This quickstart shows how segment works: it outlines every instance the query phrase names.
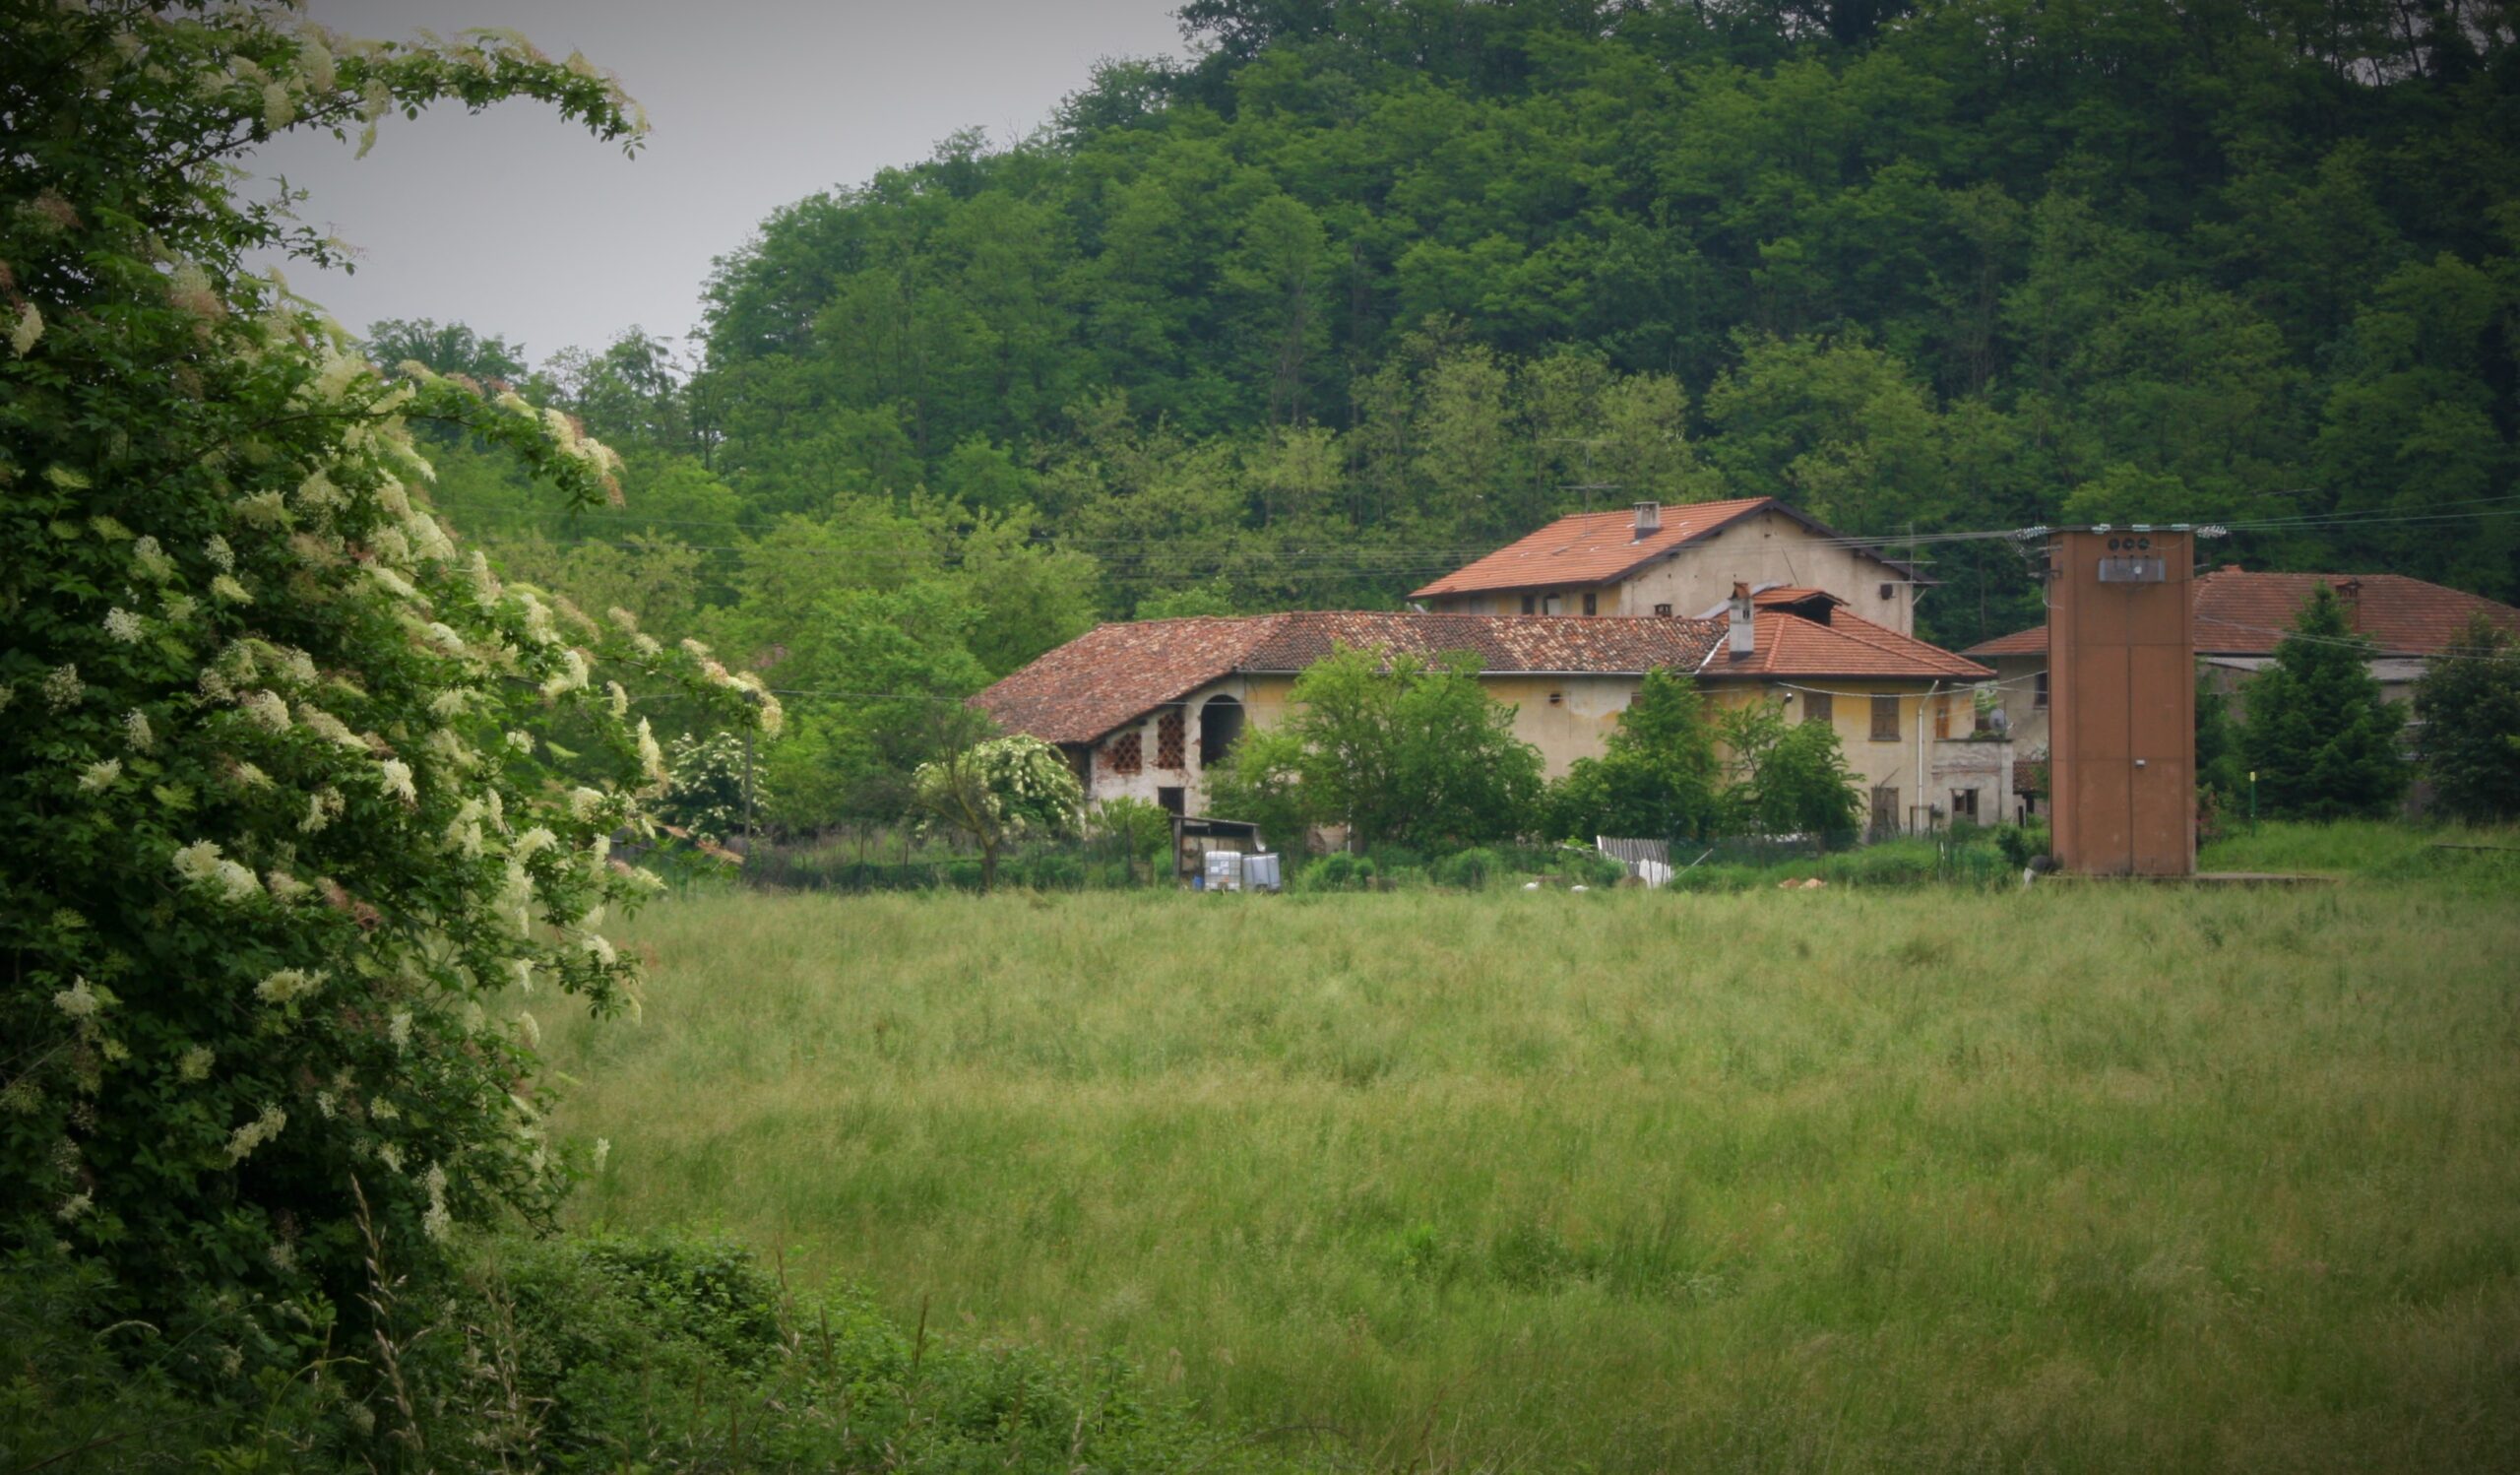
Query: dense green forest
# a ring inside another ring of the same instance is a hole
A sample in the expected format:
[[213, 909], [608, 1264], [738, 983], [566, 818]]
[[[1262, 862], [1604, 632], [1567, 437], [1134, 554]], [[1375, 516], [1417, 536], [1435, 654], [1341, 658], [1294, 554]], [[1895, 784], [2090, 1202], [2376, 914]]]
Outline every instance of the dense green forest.
[[[2512, 457], [2520, 428], [2520, 54], [2506, 8], [2458, 0], [2208, 0], [2180, 5], [1984, 0], [1933, 5], [1415, 0], [1194, 0], [1181, 11], [1189, 61], [1105, 63], [1037, 135], [1007, 148], [957, 134], [926, 160], [783, 208], [705, 284], [706, 341], [677, 349], [634, 330], [601, 352], [562, 353], [526, 380], [629, 457], [621, 508], [563, 519], [472, 447], [441, 447], [441, 504], [510, 567], [760, 665], [805, 720], [784, 788], [804, 809], [834, 802], [915, 742], [922, 702], [968, 690], [1102, 616], [1395, 604], [1419, 582], [1585, 503], [1775, 493], [1855, 534], [1902, 537], [2086, 520], [2218, 521], [2234, 529], [2212, 555], [2256, 566], [2403, 571], [2507, 599], [2520, 594]], [[1957, 646], [2033, 621], [2038, 602], [2017, 549], [1997, 541], [1930, 545], [1923, 633]], [[520, 375], [517, 350], [466, 328], [379, 324], [378, 354], [494, 378]]]

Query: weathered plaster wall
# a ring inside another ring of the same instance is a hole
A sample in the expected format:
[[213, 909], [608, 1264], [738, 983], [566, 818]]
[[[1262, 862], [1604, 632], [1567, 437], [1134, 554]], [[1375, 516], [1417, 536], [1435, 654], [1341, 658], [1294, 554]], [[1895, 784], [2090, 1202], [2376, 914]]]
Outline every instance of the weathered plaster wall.
[[[1944, 740], [1935, 738], [1934, 709], [1943, 708], [1948, 732], [1966, 735], [1974, 726], [1974, 702], [1967, 688], [1931, 692], [1917, 684], [1831, 678], [1782, 685], [1721, 680], [1706, 683], [1714, 705], [1731, 708], [1787, 695], [1789, 720], [1805, 720], [1811, 687], [1831, 693], [1831, 726], [1869, 807], [1875, 788], [1897, 789], [1898, 828], [1919, 834], [1947, 821], [1953, 788], [1980, 788], [1980, 818], [1984, 823], [2010, 817], [2009, 760], [2016, 747], [2008, 742]], [[1898, 701], [1900, 737], [1891, 741], [1873, 738], [1872, 697], [1890, 695]]]

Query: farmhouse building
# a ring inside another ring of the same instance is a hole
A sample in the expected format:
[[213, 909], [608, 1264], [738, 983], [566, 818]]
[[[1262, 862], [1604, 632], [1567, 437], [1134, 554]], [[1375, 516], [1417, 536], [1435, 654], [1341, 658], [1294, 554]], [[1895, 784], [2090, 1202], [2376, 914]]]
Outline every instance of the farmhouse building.
[[1825, 590], [1848, 611], [1904, 635], [1913, 634], [1915, 598], [1925, 583], [1908, 565], [1842, 536], [1775, 498], [1748, 498], [1675, 505], [1640, 501], [1629, 511], [1570, 515], [1414, 592], [1412, 599], [1430, 610], [1458, 613], [1704, 617], [1721, 613], [1735, 582], [1747, 582], [1755, 589], [1793, 587]]
[[[2208, 689], [2231, 697], [2233, 716], [2241, 716], [2239, 696], [2244, 680], [2272, 663], [2276, 647], [2321, 585], [2335, 591], [2354, 629], [2375, 646], [2369, 669], [2389, 700], [2407, 699], [2431, 660], [2457, 641], [2474, 613], [2483, 611], [2504, 628], [2520, 636], [2520, 609], [2401, 574], [2254, 573], [2234, 565], [2198, 575], [2193, 583], [2196, 657]], [[1997, 672], [2012, 735], [2025, 753], [2045, 754], [2049, 739], [2048, 629], [2043, 624], [1974, 646], [1964, 653]]]
[[1106, 624], [1043, 656], [973, 698], [1004, 727], [1058, 745], [1076, 768], [1090, 802], [1123, 795], [1150, 800], [1178, 814], [1205, 810], [1204, 777], [1247, 728], [1283, 721], [1296, 674], [1342, 645], [1425, 656], [1470, 652], [1488, 694], [1515, 709], [1515, 735], [1538, 749], [1551, 778], [1580, 758], [1596, 755], [1650, 670], [1694, 674], [1719, 706], [1782, 698], [1801, 720], [1830, 722], [1868, 795], [1878, 830], [1924, 828], [1954, 812], [1999, 815], [2008, 802], [2009, 749], [1999, 741], [1976, 742], [1970, 686], [1991, 672], [1844, 609], [1844, 602], [1817, 589], [1790, 588], [1745, 598], [1716, 618], [1318, 611]]

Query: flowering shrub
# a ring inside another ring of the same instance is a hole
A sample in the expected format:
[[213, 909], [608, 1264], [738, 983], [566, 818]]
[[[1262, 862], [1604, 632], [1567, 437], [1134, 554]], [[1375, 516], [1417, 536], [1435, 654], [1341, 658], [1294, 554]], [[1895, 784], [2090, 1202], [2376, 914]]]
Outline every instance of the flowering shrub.
[[275, 5], [7, 5], [0, 73], [10, 143], [0, 167], [0, 1234], [109, 1265], [127, 1302], [144, 1310], [230, 1287], [317, 1315], [361, 1280], [354, 1178], [406, 1269], [466, 1220], [547, 1212], [567, 1174], [545, 1131], [534, 996], [566, 992], [601, 1011], [636, 1008], [636, 971], [599, 929], [644, 888], [606, 850], [665, 775], [656, 740], [607, 671], [673, 683], [730, 722], [778, 714], [715, 662], [500, 581], [432, 515], [410, 419], [444, 420], [510, 450], [583, 505], [613, 495], [613, 457], [563, 417], [409, 365], [389, 384], [309, 305], [240, 267], [248, 249], [332, 255], [282, 209], [229, 196], [229, 157], [285, 126], [347, 130], [437, 98], [541, 97], [605, 139], [633, 139], [641, 125], [613, 84], [577, 58], [554, 63], [512, 37], [480, 34], [410, 47], [347, 42]]
[[997, 861], [1006, 843], [1030, 837], [1074, 833], [1080, 822], [1083, 788], [1058, 749], [1028, 735], [982, 740], [954, 750], [914, 771], [913, 786], [914, 802], [927, 825], [970, 840], [981, 853], [983, 891], [993, 886]]
[[[668, 747], [666, 788], [657, 807], [658, 820], [682, 828], [698, 838], [719, 842], [743, 832], [746, 818], [746, 759], [743, 739], [736, 735], [721, 733], [706, 738], [678, 737]], [[769, 787], [754, 776], [752, 802], [757, 812], [771, 803]]]

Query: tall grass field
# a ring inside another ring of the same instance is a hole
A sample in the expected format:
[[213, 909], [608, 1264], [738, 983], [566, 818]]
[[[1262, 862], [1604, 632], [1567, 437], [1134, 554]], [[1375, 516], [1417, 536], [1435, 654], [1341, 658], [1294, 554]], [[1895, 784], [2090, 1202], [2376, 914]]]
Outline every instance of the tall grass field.
[[2442, 851], [2378, 830], [2247, 841], [2222, 864], [2264, 869], [2305, 853], [2358, 872], [2334, 886], [2220, 889], [2061, 882], [2009, 890], [1844, 888], [1708, 895], [1567, 891], [1249, 897], [1150, 894], [840, 897], [704, 893], [657, 904], [629, 931], [656, 964], [643, 1022], [551, 1022], [556, 1064], [577, 1081], [563, 1125], [611, 1149], [576, 1211], [592, 1223], [721, 1227], [783, 1258], [789, 1276], [859, 1281], [903, 1320], [1087, 1357], [1116, 1352], [1227, 1419], [1367, 1469], [2520, 1469], [2520, 855]]

